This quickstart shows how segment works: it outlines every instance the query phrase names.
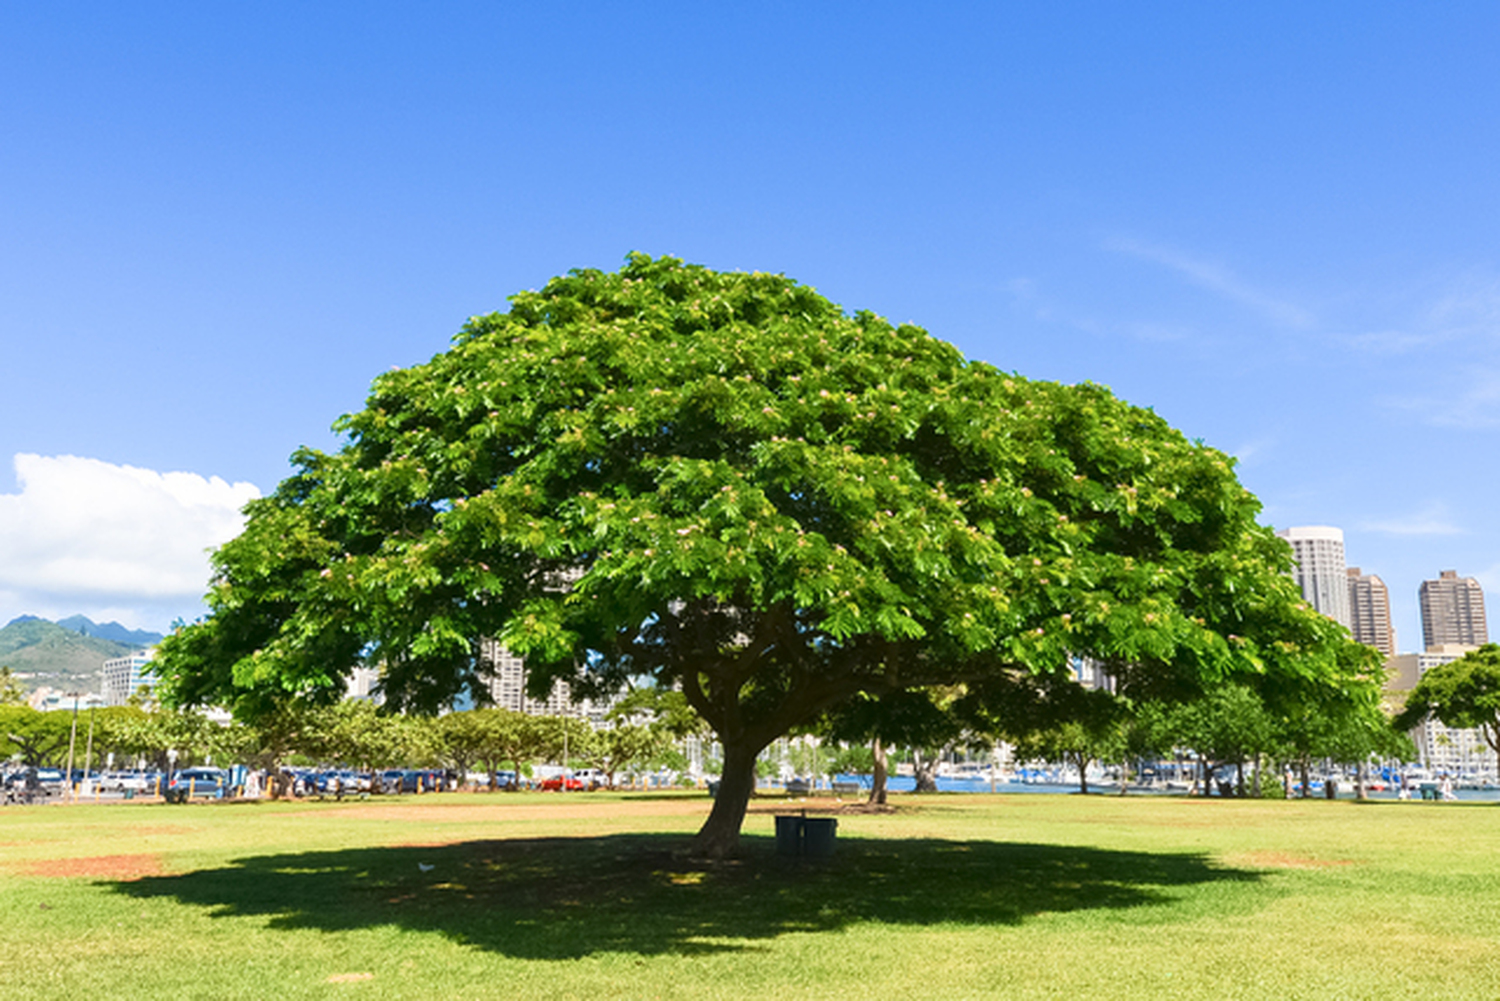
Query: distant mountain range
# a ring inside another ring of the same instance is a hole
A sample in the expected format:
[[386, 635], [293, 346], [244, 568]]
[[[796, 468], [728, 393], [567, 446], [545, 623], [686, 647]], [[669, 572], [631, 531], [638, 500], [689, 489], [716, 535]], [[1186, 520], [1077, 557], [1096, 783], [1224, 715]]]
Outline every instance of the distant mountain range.
[[55, 625], [86, 635], [117, 642], [139, 646], [151, 646], [161, 641], [163, 634], [142, 630], [131, 630], [114, 621], [98, 624], [82, 615], [76, 615], [56, 621]]
[[30, 690], [43, 686], [71, 689], [99, 690], [102, 663], [106, 660], [126, 655], [160, 641], [163, 635], [143, 630], [129, 630], [115, 622], [96, 624], [84, 616], [76, 615], [55, 623], [34, 616], [22, 615], [0, 629], [0, 664], [25, 677], [20, 680]]

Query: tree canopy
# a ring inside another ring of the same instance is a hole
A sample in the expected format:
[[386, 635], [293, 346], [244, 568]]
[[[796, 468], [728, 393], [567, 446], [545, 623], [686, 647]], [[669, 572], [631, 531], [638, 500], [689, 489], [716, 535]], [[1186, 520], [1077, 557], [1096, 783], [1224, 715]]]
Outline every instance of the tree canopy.
[[482, 701], [488, 693], [476, 639], [490, 635], [526, 658], [534, 692], [564, 678], [580, 694], [605, 694], [642, 675], [681, 690], [725, 746], [724, 779], [699, 845], [711, 854], [732, 850], [752, 787], [755, 754], [777, 737], [859, 692], [877, 693], [1060, 671], [1075, 652], [1104, 661], [1126, 689], [1173, 693], [1243, 676], [1268, 685], [1320, 684], [1336, 667], [1346, 634], [1305, 606], [1289, 578], [1290, 549], [1256, 521], [1259, 503], [1234, 477], [1231, 460], [1097, 386], [1032, 381], [973, 360], [917, 327], [843, 309], [779, 274], [729, 273], [633, 254], [619, 273], [579, 270], [511, 298], [509, 312], [474, 317], [431, 362], [378, 376], [365, 408], [334, 425], [348, 440], [338, 452], [297, 451], [295, 475], [249, 507], [244, 533], [215, 552], [209, 617], [165, 639], [157, 657], [167, 699], [224, 703], [248, 712], [289, 699], [335, 699], [356, 662], [379, 664], [388, 706], [434, 711], [465, 692]]

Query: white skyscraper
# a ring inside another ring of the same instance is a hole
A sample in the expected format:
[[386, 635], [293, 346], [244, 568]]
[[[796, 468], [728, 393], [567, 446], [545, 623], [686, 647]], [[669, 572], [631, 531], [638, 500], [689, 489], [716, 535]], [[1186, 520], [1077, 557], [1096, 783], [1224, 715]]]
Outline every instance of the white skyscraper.
[[561, 680], [555, 682], [546, 700], [532, 699], [526, 692], [526, 671], [524, 659], [509, 650], [491, 636], [480, 640], [480, 669], [489, 680], [492, 700], [496, 706], [531, 715], [564, 716], [587, 720], [597, 729], [608, 726], [605, 717], [614, 704], [615, 699], [573, 701], [570, 686]]
[[1317, 611], [1347, 627], [1351, 625], [1349, 601], [1349, 587], [1342, 529], [1326, 526], [1302, 526], [1277, 531], [1277, 536], [1291, 543], [1296, 561], [1295, 578], [1306, 601]]
[[107, 706], [125, 706], [130, 697], [142, 687], [153, 688], [157, 680], [150, 666], [155, 652], [153, 648], [105, 661], [102, 666], [102, 676], [103, 700]]

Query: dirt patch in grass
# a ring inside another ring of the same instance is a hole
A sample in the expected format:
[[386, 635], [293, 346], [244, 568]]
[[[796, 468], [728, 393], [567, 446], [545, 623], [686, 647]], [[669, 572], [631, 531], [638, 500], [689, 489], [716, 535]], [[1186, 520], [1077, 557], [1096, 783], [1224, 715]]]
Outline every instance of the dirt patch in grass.
[[175, 825], [157, 825], [153, 826], [137, 826], [129, 829], [130, 836], [139, 837], [174, 836], [190, 834], [194, 833], [195, 828]]
[[24, 875], [64, 878], [76, 878], [80, 877], [127, 881], [166, 874], [160, 855], [155, 853], [141, 853], [61, 859], [39, 860], [21, 863], [19, 867]]
[[887, 804], [875, 804], [862, 801], [845, 803], [833, 811], [842, 814], [865, 815], [890, 815], [898, 812], [897, 806]]
[[875, 805], [860, 801], [841, 802], [836, 800], [787, 800], [778, 802], [752, 802], [747, 810], [747, 814], [764, 815], [768, 814], [781, 815], [791, 814], [826, 815], [881, 814], [893, 814], [897, 812], [897, 807], [890, 805]]
[[1271, 851], [1257, 851], [1237, 854], [1227, 857], [1226, 861], [1235, 866], [1247, 866], [1257, 868], [1290, 869], [1319, 869], [1346, 866], [1355, 864], [1353, 860], [1341, 860], [1317, 859], [1285, 852]]

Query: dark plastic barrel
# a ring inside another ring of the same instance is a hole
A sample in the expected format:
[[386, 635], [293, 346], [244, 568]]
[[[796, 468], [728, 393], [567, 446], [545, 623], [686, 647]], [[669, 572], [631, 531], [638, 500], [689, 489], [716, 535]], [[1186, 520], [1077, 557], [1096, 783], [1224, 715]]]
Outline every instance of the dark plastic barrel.
[[823, 858], [830, 857], [834, 851], [837, 822], [836, 818], [806, 818], [803, 822], [803, 854], [810, 858]]
[[778, 855], [795, 857], [801, 854], [802, 831], [803, 818], [796, 815], [776, 815], [775, 820], [776, 848]]

